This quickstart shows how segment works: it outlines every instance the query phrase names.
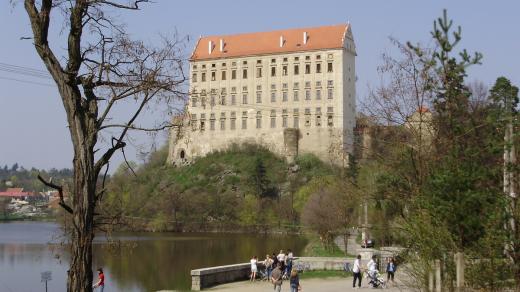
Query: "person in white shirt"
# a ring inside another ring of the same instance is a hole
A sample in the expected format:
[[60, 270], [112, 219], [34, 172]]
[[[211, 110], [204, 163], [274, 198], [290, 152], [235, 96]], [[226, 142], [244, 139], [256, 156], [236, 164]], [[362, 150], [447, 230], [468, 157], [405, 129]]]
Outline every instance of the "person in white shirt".
[[355, 261], [354, 262], [352, 270], [354, 278], [353, 283], [353, 287], [354, 289], [356, 285], [356, 279], [358, 279], [358, 286], [360, 289], [361, 285], [361, 278], [362, 280], [361, 273], [361, 264], [360, 259], [361, 261], [361, 255], [358, 255]]
[[251, 265], [251, 275], [250, 279], [251, 281], [255, 281], [256, 277], [257, 269], [257, 257], [255, 256], [254, 255], [250, 261]]
[[373, 284], [375, 280], [377, 272], [377, 268], [376, 257], [377, 256], [373, 255], [370, 261], [367, 263], [368, 275], [370, 279], [369, 284]]

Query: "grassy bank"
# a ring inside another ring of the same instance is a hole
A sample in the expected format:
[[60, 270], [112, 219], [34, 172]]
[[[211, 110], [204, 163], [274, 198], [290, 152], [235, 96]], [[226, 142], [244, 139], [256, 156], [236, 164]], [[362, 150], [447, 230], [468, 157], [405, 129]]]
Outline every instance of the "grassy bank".
[[330, 246], [324, 246], [317, 236], [313, 235], [309, 235], [309, 242], [305, 248], [302, 256], [317, 257], [343, 257], [347, 255], [334, 243], [331, 243]]
[[351, 274], [344, 271], [326, 270], [322, 271], [309, 271], [299, 274], [300, 279], [305, 279], [318, 278], [322, 279], [327, 278], [346, 278], [350, 276], [351, 276]]

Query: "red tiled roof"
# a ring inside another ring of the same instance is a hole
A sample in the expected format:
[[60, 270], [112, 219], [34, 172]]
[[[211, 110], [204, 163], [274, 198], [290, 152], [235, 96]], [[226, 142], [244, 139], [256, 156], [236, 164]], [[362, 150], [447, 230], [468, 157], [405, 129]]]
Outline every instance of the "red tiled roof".
[[[342, 24], [338, 25], [326, 26], [310, 28], [303, 28], [241, 34], [231, 35], [213, 36], [201, 37], [197, 43], [190, 60], [199, 60], [242, 56], [267, 54], [272, 53], [282, 53], [326, 49], [342, 48], [344, 45], [344, 38], [350, 26], [349, 24]], [[283, 38], [283, 45], [280, 47], [280, 38]], [[211, 53], [209, 53], [209, 41], [212, 48]], [[223, 44], [223, 51], [220, 50], [221, 40]], [[307, 40], [304, 44], [304, 33], [307, 37]]]
[[23, 188], [8, 188], [6, 191], [2, 192], [0, 192], [0, 197], [17, 197], [32, 196], [36, 195], [35, 193], [31, 192], [25, 192], [24, 193]]

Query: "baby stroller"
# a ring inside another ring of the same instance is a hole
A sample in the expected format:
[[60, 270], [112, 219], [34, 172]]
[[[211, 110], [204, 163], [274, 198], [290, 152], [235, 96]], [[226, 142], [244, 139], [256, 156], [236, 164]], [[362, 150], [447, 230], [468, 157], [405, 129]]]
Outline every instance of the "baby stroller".
[[373, 288], [378, 288], [380, 287], [384, 289], [386, 288], [386, 283], [384, 279], [377, 269], [374, 271], [368, 271], [366, 275], [369, 280], [368, 284]]

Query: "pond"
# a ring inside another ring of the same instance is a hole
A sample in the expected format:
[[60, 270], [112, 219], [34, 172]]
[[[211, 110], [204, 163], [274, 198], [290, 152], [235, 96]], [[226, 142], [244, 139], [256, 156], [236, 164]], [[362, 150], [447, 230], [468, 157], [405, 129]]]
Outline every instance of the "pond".
[[[307, 242], [304, 237], [292, 235], [236, 234], [222, 233], [118, 233], [112, 237], [120, 244], [108, 244], [102, 235], [97, 237], [94, 246], [94, 268], [103, 267], [106, 277], [106, 291], [154, 291], [170, 289], [187, 290], [191, 287], [190, 269], [244, 262], [248, 262], [253, 254], [263, 259], [267, 253], [277, 252], [281, 249], [292, 249], [296, 255], [301, 254]], [[69, 257], [61, 243], [59, 226], [53, 223], [41, 222], [13, 222], [0, 224], [0, 291], [13, 292], [22, 292], [45, 291], [44, 285], [41, 281], [41, 273], [47, 271], [52, 272], [52, 279], [48, 283], [48, 291], [65, 291], [66, 275]]]

